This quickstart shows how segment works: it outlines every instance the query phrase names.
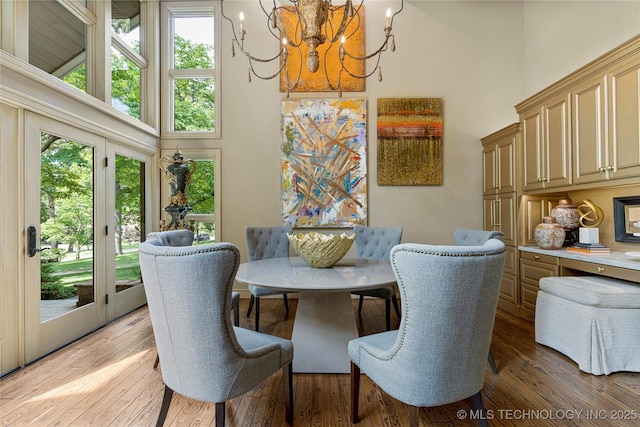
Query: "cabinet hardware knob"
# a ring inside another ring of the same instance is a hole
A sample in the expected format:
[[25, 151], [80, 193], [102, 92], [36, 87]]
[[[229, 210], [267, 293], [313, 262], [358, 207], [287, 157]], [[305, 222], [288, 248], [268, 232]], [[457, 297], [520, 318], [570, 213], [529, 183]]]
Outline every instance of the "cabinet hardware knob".
[[605, 271], [605, 268], [603, 267], [598, 267], [596, 268], [597, 272], [601, 272]]
[[606, 170], [610, 171], [614, 170], [614, 167], [610, 165], [609, 164], [606, 168]]
[[534, 258], [534, 259], [539, 260], [540, 258], [540, 256], [539, 255], [535, 255]]
[[598, 170], [601, 172], [606, 172], [607, 169], [604, 167], [600, 167]]

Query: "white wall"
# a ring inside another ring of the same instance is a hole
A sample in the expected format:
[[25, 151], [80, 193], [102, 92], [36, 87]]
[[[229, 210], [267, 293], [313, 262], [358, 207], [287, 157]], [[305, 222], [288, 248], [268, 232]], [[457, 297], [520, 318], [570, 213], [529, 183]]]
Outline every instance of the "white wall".
[[[365, 93], [345, 93], [344, 97], [365, 97], [368, 102], [368, 191], [369, 225], [403, 225], [403, 242], [451, 243], [453, 231], [459, 227], [482, 228], [481, 138], [518, 120], [514, 105], [633, 36], [638, 30], [638, 2], [614, 2], [614, 13], [607, 7], [612, 2], [558, 2], [498, 1], [405, 1], [405, 9], [394, 21], [397, 51], [385, 54], [382, 65], [384, 80], [368, 79]], [[237, 244], [245, 258], [244, 225], [280, 225], [280, 104], [284, 94], [279, 93], [277, 80], [247, 82], [248, 63], [241, 57], [231, 58], [229, 25], [225, 20], [222, 24], [222, 136], [220, 140], [181, 143], [222, 149], [222, 239]], [[444, 182], [442, 186], [378, 186], [376, 182], [376, 99], [383, 97], [444, 97]], [[266, 38], [262, 12], [255, 1], [225, 1], [225, 13], [236, 20], [240, 9], [246, 14], [247, 48], [277, 49], [276, 40]], [[400, 2], [381, 0], [366, 3], [367, 46], [373, 47], [380, 39], [386, 7], [396, 8]], [[295, 93], [292, 97], [337, 97], [337, 94]], [[175, 141], [162, 147], [175, 149]], [[579, 19], [572, 16], [580, 10]]]

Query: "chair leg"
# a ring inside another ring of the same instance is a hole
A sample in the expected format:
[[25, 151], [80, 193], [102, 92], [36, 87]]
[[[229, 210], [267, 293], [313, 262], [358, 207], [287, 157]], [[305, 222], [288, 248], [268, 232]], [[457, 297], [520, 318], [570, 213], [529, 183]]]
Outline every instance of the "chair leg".
[[410, 420], [410, 427], [419, 427], [419, 415], [420, 407], [416, 406], [410, 406], [409, 410]]
[[389, 298], [385, 298], [385, 314], [386, 326], [386, 330], [389, 331], [391, 330], [391, 302]]
[[239, 305], [238, 305], [233, 308], [234, 324], [234, 325], [239, 327], [239, 322], [240, 324], [239, 317]]
[[475, 413], [480, 413], [480, 416], [478, 418], [478, 425], [484, 427], [488, 426], [486, 419], [486, 414], [484, 410], [480, 391], [471, 397], [472, 401], [473, 408]]
[[283, 299], [286, 312], [287, 317], [289, 313], [289, 309], [288, 300], [287, 294], [283, 294]]
[[159, 356], [157, 353], [156, 358], [154, 362], [153, 369], [156, 369], [159, 364]]
[[360, 369], [355, 363], [351, 362], [351, 373], [350, 377], [351, 381], [351, 421], [354, 425], [359, 422], [358, 415], [359, 390], [360, 388]]
[[496, 374], [498, 373], [496, 364], [492, 354], [491, 351], [489, 351], [488, 358], [489, 363], [491, 367], [493, 373]]
[[398, 301], [396, 295], [392, 296], [392, 300], [396, 314], [399, 320], [401, 317], [401, 313]]
[[173, 390], [168, 387], [165, 384], [165, 388], [160, 412], [157, 420], [156, 427], [162, 427], [166, 418], [173, 394]]
[[260, 297], [255, 297], [255, 331], [259, 331], [259, 326], [260, 308]]
[[215, 411], [216, 427], [224, 427], [225, 423], [225, 402], [221, 402], [219, 403], [215, 403]]
[[253, 295], [251, 295], [249, 304], [246, 317], [249, 317], [251, 313], [253, 306], [254, 306], [255, 298]]
[[361, 313], [363, 305], [364, 297], [363, 295], [360, 295], [359, 298], [358, 313]]
[[286, 420], [289, 425], [293, 424], [293, 383], [292, 364], [290, 361], [283, 369], [284, 390], [285, 396], [285, 408]]

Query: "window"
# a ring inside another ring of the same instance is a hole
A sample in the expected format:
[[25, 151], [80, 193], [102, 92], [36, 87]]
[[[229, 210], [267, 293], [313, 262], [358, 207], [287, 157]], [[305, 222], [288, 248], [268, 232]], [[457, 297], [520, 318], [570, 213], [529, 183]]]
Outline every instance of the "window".
[[[190, 182], [185, 195], [192, 210], [185, 216], [185, 222], [193, 221], [196, 243], [220, 241], [220, 225], [219, 218], [220, 196], [220, 149], [180, 149], [185, 161], [194, 159], [195, 169], [190, 178]], [[163, 180], [161, 190], [161, 201], [163, 208], [169, 204], [169, 190], [167, 182]], [[175, 150], [162, 150], [161, 157], [171, 157], [175, 154]], [[169, 214], [163, 213], [162, 218], [166, 221], [170, 220]]]
[[200, 137], [204, 135], [219, 137], [218, 112], [216, 107], [220, 105], [217, 87], [219, 83], [218, 50], [217, 10], [209, 3], [185, 3], [169, 2], [163, 4], [163, 38], [166, 51], [162, 54], [163, 86], [162, 106], [163, 128], [163, 136], [184, 138], [186, 136]]
[[141, 119], [141, 69], [147, 68], [147, 61], [141, 56], [140, 35], [140, 0], [128, 0], [126, 1], [112, 1], [111, 40], [111, 103], [113, 107], [137, 119]]

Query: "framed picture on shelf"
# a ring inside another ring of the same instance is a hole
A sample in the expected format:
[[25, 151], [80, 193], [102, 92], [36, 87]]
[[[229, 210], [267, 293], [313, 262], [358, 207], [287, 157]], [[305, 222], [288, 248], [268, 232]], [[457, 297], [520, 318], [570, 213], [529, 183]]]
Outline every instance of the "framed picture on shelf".
[[640, 196], [634, 196], [632, 197], [623, 197], [613, 198], [615, 234], [615, 240], [621, 242], [629, 242], [640, 243]]

